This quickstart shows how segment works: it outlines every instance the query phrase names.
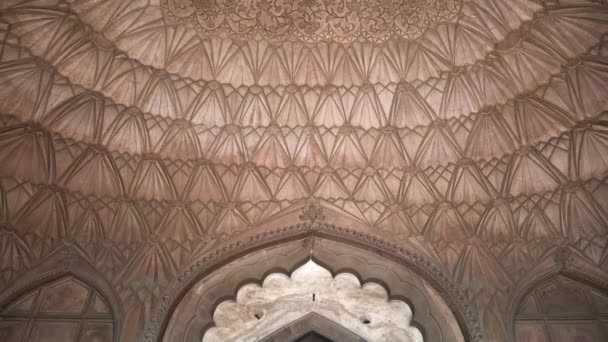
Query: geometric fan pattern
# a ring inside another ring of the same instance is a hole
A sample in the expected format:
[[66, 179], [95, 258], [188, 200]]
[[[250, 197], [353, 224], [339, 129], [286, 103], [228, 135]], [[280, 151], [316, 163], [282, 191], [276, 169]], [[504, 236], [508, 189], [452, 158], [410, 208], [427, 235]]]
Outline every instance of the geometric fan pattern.
[[[419, 249], [460, 286], [477, 309], [487, 341], [505, 341], [506, 296], [515, 282], [555, 249], [566, 245], [599, 269], [608, 270], [608, 7], [604, 1], [446, 0], [441, 14], [427, 1], [394, 15], [360, 12], [349, 17], [351, 26], [343, 26], [329, 11], [321, 22], [290, 23], [230, 7], [231, 16], [203, 18], [174, 1], [11, 0], [0, 3], [0, 290], [17, 280], [21, 274], [68, 246], [97, 267], [117, 289], [133, 324], [124, 337], [139, 335], [167, 286], [203, 253], [298, 208], [311, 198], [319, 201], [323, 207], [358, 224], [369, 233]], [[386, 26], [370, 26], [367, 15], [384, 15]], [[417, 11], [419, 21], [403, 21], [403, 13]], [[291, 0], [289, 11], [296, 16], [299, 7]], [[203, 1], [185, 1], [198, 8]]]
[[32, 291], [18, 298], [10, 305], [0, 312], [2, 320], [2, 336], [5, 341], [34, 341], [49, 340], [82, 342], [87, 341], [111, 341], [113, 332], [112, 313], [108, 305], [101, 295], [86, 285], [70, 277], [64, 277]]

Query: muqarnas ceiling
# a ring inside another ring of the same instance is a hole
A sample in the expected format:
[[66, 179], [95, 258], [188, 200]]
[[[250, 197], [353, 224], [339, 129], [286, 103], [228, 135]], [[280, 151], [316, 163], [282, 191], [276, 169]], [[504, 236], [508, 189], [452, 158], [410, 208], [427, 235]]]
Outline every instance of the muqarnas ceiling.
[[335, 8], [336, 1], [315, 2], [321, 15], [305, 25], [285, 19], [303, 9], [298, 2], [284, 2], [280, 12], [257, 4], [228, 9], [229, 2], [213, 2], [214, 11], [202, 11], [205, 1], [180, 2], [75, 0], [71, 1], [3, 1], [0, 23], [0, 273], [1, 289], [57, 251], [68, 247], [89, 261], [114, 284], [131, 312], [146, 322], [165, 288], [202, 253], [240, 236], [259, 232], [272, 223], [289, 224], [300, 207], [311, 198], [318, 200], [330, 222], [344, 220], [355, 229], [399, 242], [426, 255], [468, 293], [491, 340], [504, 340], [506, 296], [517, 281], [557, 249], [565, 247], [598, 269], [608, 269], [607, 229], [608, 215], [608, 135], [606, 111], [608, 106], [608, 6], [598, 1], [415, 1], [412, 8], [394, 3], [395, 11], [381, 11], [382, 6]]

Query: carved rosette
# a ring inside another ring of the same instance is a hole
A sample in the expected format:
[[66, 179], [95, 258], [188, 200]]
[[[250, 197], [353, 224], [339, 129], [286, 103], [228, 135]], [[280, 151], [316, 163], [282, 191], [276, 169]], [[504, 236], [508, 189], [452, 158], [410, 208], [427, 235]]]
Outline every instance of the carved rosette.
[[337, 0], [252, 0], [246, 1], [224, 0], [161, 0], [165, 17], [170, 23], [180, 22], [190, 24], [204, 38], [225, 36], [241, 40], [254, 39], [268, 39], [273, 41], [290, 40], [298, 40], [309, 42], [328, 40], [343, 42], [352, 42], [359, 38], [380, 42], [392, 38], [402, 38], [411, 39], [420, 36], [431, 26], [437, 23], [453, 20], [459, 11], [461, 4], [460, 0]]

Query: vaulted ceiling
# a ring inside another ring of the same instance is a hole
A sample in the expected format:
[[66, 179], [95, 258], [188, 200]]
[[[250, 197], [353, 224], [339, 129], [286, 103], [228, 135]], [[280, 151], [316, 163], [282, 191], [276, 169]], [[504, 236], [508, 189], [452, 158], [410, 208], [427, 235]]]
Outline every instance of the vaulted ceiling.
[[[453, 0], [375, 1], [299, 0], [295, 1], [116, 0], [4, 0], [0, 4], [0, 290], [67, 245], [88, 260], [118, 288], [124, 301], [137, 304], [155, 298], [202, 253], [244, 234], [253, 234], [314, 198], [330, 220], [346, 220], [359, 230], [419, 249], [466, 291], [488, 327], [500, 320], [508, 289], [553, 250], [566, 247], [599, 269], [608, 270], [608, 10], [606, 1]], [[501, 328], [491, 330], [500, 340]]]

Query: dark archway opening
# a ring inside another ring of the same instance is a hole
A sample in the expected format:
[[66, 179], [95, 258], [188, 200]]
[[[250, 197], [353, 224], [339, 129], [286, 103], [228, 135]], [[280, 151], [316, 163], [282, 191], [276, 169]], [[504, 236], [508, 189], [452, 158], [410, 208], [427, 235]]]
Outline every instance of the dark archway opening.
[[303, 336], [297, 339], [295, 342], [337, 342], [339, 341], [334, 341], [314, 331], [310, 331]]

